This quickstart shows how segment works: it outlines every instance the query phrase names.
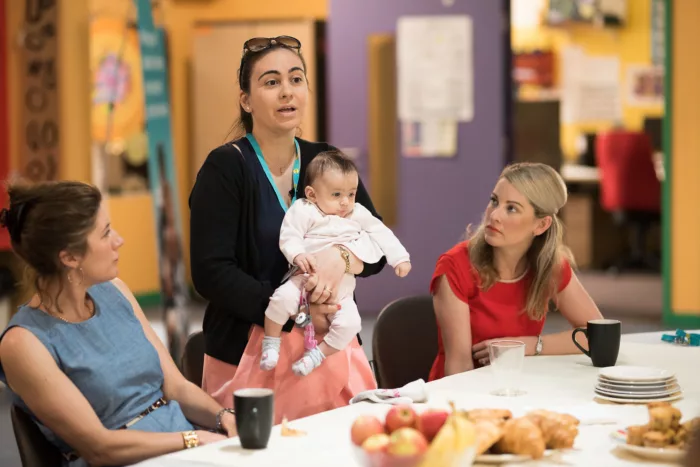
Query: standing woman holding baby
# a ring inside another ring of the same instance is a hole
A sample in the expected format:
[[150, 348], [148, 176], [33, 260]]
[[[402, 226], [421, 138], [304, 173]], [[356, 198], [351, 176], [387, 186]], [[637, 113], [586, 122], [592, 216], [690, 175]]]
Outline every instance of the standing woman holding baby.
[[[333, 148], [326, 143], [311, 143], [296, 136], [307, 106], [309, 87], [300, 41], [287, 35], [274, 38], [252, 38], [245, 43], [239, 71], [241, 128], [246, 136], [213, 149], [199, 172], [190, 197], [191, 221], [191, 268], [195, 288], [208, 302], [203, 325], [205, 344], [203, 388], [224, 406], [232, 407], [232, 391], [245, 387], [267, 387], [275, 390], [275, 423], [286, 417], [291, 420], [346, 405], [352, 397], [362, 391], [376, 388], [376, 382], [364, 352], [356, 338], [346, 349], [327, 358], [323, 366], [306, 377], [298, 377], [291, 371], [292, 363], [304, 354], [304, 335], [291, 320], [285, 325], [278, 367], [273, 371], [265, 372], [259, 367], [265, 310], [274, 291], [281, 283], [289, 265], [279, 246], [280, 229], [287, 209], [298, 198], [304, 197], [303, 182], [307, 165], [318, 154]], [[352, 254], [339, 248], [328, 248], [315, 254], [316, 270], [306, 284], [312, 317], [319, 342], [328, 331], [328, 316], [338, 310], [336, 292], [346, 271], [363, 278], [380, 272], [386, 261], [382, 260], [375, 264], [365, 264]], [[378, 217], [366, 190], [360, 180], [356, 200]]]

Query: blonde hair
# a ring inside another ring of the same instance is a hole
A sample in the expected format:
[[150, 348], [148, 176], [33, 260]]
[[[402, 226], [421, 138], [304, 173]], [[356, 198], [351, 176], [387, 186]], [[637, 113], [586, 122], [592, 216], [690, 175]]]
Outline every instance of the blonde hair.
[[[527, 199], [533, 208], [537, 218], [552, 217], [551, 226], [542, 234], [535, 237], [526, 255], [532, 275], [524, 311], [530, 319], [541, 320], [546, 314], [550, 300], [555, 299], [561, 275], [561, 266], [564, 260], [575, 266], [570, 250], [563, 243], [563, 226], [556, 213], [564, 206], [567, 200], [567, 188], [561, 176], [550, 166], [539, 163], [518, 163], [507, 166], [498, 178], [506, 180]], [[487, 291], [499, 278], [493, 262], [493, 247], [486, 242], [485, 237], [486, 218], [470, 238], [468, 247], [470, 259], [481, 280], [481, 288]]]

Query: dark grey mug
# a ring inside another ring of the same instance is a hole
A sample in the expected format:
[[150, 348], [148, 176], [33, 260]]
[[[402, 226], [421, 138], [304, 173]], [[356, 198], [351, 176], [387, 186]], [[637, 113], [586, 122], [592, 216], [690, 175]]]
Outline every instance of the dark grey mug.
[[237, 390], [233, 393], [235, 417], [238, 434], [242, 447], [246, 449], [262, 449], [266, 448], [270, 437], [274, 416], [274, 394], [273, 390], [264, 388], [249, 388]]
[[[619, 352], [621, 337], [621, 322], [617, 320], [608, 319], [588, 320], [586, 328], [577, 328], [573, 330], [572, 335], [573, 342], [582, 352], [591, 358], [592, 362], [595, 367], [603, 367], [614, 366], [617, 360]], [[582, 331], [587, 338], [589, 349], [584, 349], [576, 340], [576, 334]]]

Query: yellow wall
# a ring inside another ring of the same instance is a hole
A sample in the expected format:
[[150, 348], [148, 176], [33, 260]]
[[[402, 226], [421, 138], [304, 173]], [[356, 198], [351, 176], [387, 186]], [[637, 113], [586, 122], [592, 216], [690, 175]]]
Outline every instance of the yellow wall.
[[[537, 49], [552, 49], [555, 53], [555, 63], [559, 61], [558, 52], [568, 45], [581, 46], [588, 55], [616, 55], [621, 61], [620, 84], [625, 85], [626, 64], [651, 64], [651, 2], [647, 0], [634, 0], [628, 2], [628, 23], [620, 29], [603, 29], [592, 26], [579, 25], [563, 28], [551, 28], [543, 26], [533, 29], [513, 29], [512, 34], [512, 44], [515, 52]], [[584, 124], [563, 124], [561, 130], [561, 144], [565, 158], [571, 159], [576, 157], [576, 139], [583, 132], [598, 131], [609, 127], [612, 122], [591, 122]], [[629, 129], [642, 129], [644, 116], [663, 116], [663, 106], [633, 107], [625, 107], [623, 94], [623, 124]]]
[[[244, 0], [212, 0], [196, 2], [184, 2], [164, 0], [162, 16], [168, 35], [169, 48], [174, 148], [184, 232], [183, 242], [187, 266], [189, 270], [189, 213], [187, 202], [193, 176], [190, 172], [190, 98], [188, 75], [188, 65], [191, 58], [193, 25], [200, 21], [228, 21], [309, 18], [325, 19], [328, 12], [327, 0], [307, 0], [300, 2], [285, 0], [268, 0], [256, 3]], [[132, 0], [71, 0], [61, 2], [59, 30], [59, 72], [61, 119], [61, 165], [60, 174], [62, 178], [90, 181], [90, 93], [88, 26], [90, 15], [133, 15]], [[137, 295], [159, 291], [156, 244], [151, 197], [146, 195], [113, 198], [108, 201], [113, 224], [125, 238], [126, 242], [121, 252], [120, 275]], [[18, 50], [11, 46], [9, 51], [10, 123], [10, 148], [12, 168], [16, 169], [18, 165], [19, 136], [21, 132], [17, 116], [20, 111], [20, 97], [13, 90], [19, 87]], [[16, 37], [21, 24], [25, 0], [11, 0], [12, 7], [8, 7], [8, 38]], [[221, 60], [239, 60], [240, 51], [232, 51]]]
[[697, 87], [700, 82], [700, 56], [698, 52], [698, 25], [700, 25], [700, 3], [696, 0], [674, 0], [672, 22], [673, 20], [672, 57], [673, 64], [672, 81], [672, 119], [671, 218], [671, 249], [672, 253], [671, 266], [671, 308], [677, 315], [700, 314], [700, 218], [696, 213], [695, 205], [700, 197], [700, 184], [697, 179], [700, 173], [700, 92]]

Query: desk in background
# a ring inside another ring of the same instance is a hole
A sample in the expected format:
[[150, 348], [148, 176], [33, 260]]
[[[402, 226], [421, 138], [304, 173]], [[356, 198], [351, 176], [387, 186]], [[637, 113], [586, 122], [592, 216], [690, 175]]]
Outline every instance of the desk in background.
[[[600, 175], [598, 167], [582, 165], [573, 163], [563, 163], [560, 169], [560, 173], [565, 182], [569, 183], [590, 184], [598, 184], [600, 180]], [[662, 183], [665, 179], [665, 175], [663, 161], [663, 153], [659, 152], [655, 152], [652, 156], [657, 177]]]
[[579, 269], [604, 269], [624, 244], [625, 239], [620, 230], [616, 227], [610, 214], [604, 211], [600, 205], [599, 198], [599, 168], [569, 163], [563, 163], [560, 169], [560, 173], [567, 185], [569, 193], [568, 201], [560, 214], [565, 227], [564, 235], [567, 246], [571, 249]]
[[599, 184], [600, 176], [598, 167], [594, 167], [570, 163], [563, 163], [560, 169], [560, 173], [562, 177], [567, 184]]
[[[563, 163], [560, 169], [560, 173], [567, 185], [569, 192], [568, 204], [564, 207], [561, 217], [565, 226], [565, 241], [571, 249], [580, 269], [599, 269], [607, 267], [607, 263], [615, 258], [620, 250], [625, 248], [628, 244], [629, 240], [626, 235], [626, 229], [622, 229], [615, 225], [611, 214], [602, 209], [599, 199], [599, 189], [600, 173], [598, 167], [567, 163]], [[662, 153], [656, 152], [653, 156], [656, 173], [659, 180], [663, 182], [665, 178]], [[652, 232], [652, 241], [657, 242], [654, 237]]]

